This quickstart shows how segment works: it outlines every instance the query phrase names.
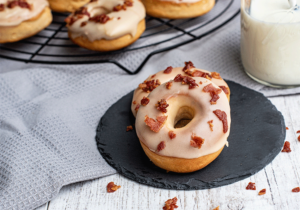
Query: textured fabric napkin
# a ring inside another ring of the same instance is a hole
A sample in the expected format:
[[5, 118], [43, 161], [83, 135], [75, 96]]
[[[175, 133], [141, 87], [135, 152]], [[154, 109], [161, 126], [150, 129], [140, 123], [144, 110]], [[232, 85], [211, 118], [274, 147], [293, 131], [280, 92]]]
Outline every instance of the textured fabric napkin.
[[[271, 96], [300, 93], [300, 88], [286, 90], [267, 88], [253, 81], [244, 73], [240, 59], [239, 43], [240, 29], [239, 16], [230, 23], [210, 36], [173, 50], [153, 56], [138, 75], [131, 76], [126, 74], [113, 64], [73, 65], [36, 65], [0, 59], [0, 209], [33, 209], [47, 202], [57, 195], [61, 187], [72, 183], [106, 176], [116, 172], [102, 158], [97, 150], [95, 141], [96, 127], [101, 117], [109, 107], [121, 97], [132, 90], [149, 75], [164, 69], [168, 66], [183, 66], [184, 61], [192, 60], [196, 67], [219, 72], [225, 78], [261, 92], [267, 96]], [[132, 66], [136, 66], [135, 59], [130, 59]]]

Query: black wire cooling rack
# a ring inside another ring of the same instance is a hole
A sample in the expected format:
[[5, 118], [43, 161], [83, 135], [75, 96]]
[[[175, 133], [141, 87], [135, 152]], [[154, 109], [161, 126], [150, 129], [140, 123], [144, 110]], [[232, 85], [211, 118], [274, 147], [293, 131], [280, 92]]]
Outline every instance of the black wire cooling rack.
[[[51, 25], [33, 37], [14, 43], [4, 44], [0, 44], [0, 57], [28, 63], [53, 64], [82, 64], [105, 63], [113, 63], [129, 74], [137, 74], [151, 57], [156, 54], [167, 51], [200, 39], [212, 33], [225, 25], [239, 14], [240, 0], [216, 0], [216, 4], [212, 11], [203, 16], [196, 18], [177, 20], [170, 20], [151, 17], [146, 17], [146, 30], [136, 43], [128, 47], [121, 50], [110, 52], [97, 52], [84, 49], [72, 43], [67, 36], [68, 32], [64, 20], [68, 14], [58, 13], [53, 12], [53, 21]], [[134, 53], [142, 55], [139, 63], [135, 70], [129, 68], [121, 62], [120, 56]]]

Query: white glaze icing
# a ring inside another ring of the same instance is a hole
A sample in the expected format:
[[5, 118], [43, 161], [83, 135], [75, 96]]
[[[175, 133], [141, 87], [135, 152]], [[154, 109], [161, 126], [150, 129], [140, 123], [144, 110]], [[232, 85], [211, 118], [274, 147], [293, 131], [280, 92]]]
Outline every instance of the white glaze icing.
[[[211, 95], [202, 91], [206, 85], [211, 84], [215, 87], [219, 87], [209, 80], [201, 77], [194, 77], [199, 87], [190, 90], [188, 85], [183, 85], [179, 82], [173, 82], [171, 89], [167, 89], [164, 83], [152, 91], [149, 95], [150, 102], [145, 106], [140, 107], [136, 117], [136, 131], [139, 138], [149, 149], [159, 155], [173, 157], [189, 159], [197, 158], [203, 156], [216, 152], [222, 148], [227, 142], [227, 138], [230, 132], [231, 117], [230, 112], [230, 108], [228, 99], [223, 91], [219, 95], [220, 97], [216, 104], [212, 105], [210, 103]], [[178, 109], [184, 106], [190, 107], [196, 112], [194, 117], [185, 127], [174, 129], [174, 123]], [[144, 122], [146, 114], [147, 115], [155, 120], [157, 116], [167, 115], [168, 117], [166, 122], [158, 133], [153, 132]], [[222, 121], [217, 118], [213, 111], [219, 109], [227, 114], [228, 127], [228, 131], [224, 134]], [[192, 134], [199, 136], [205, 140], [204, 143], [200, 149], [192, 147], [190, 144]], [[165, 114], [155, 108], [155, 104], [162, 99], [166, 99], [169, 106]], [[166, 147], [160, 151], [156, 151], [158, 145], [161, 141], [165, 141]], [[176, 138], [171, 140], [167, 134], [170, 130], [175, 132]], [[208, 121], [213, 120], [213, 131], [211, 131], [208, 123]], [[202, 84], [199, 84], [201, 80]]]
[[[27, 0], [27, 4], [28, 2], [31, 6], [31, 9], [23, 8], [17, 6], [11, 9], [6, 7], [5, 7], [4, 11], [0, 11], [0, 26], [14, 26], [18, 25], [24, 21], [28, 20], [37, 16], [49, 5], [47, 0]], [[0, 4], [5, 4], [9, 1], [7, 0], [0, 0]]]
[[162, 1], [167, 1], [176, 3], [180, 4], [181, 3], [195, 3], [203, 0], [159, 0]]
[[[145, 18], [145, 9], [142, 3], [138, 0], [133, 0], [133, 6], [129, 7], [125, 10], [117, 11], [119, 12], [113, 11], [113, 8], [118, 5], [121, 5], [125, 2], [122, 0], [99, 0], [85, 5], [92, 18], [97, 15], [105, 14], [112, 19], [104, 24], [96, 23], [92, 21], [88, 21], [89, 17], [85, 15], [84, 17], [78, 20], [70, 26], [70, 25], [67, 26], [71, 34], [72, 38], [83, 36], [87, 37], [91, 41], [103, 39], [110, 40], [118, 38], [127, 34], [132, 34], [130, 35], [135, 36], [139, 22]], [[81, 23], [87, 21], [87, 24], [83, 27], [81, 27]]]
[[[178, 68], [173, 68], [172, 72], [168, 74], [163, 73], [164, 70], [161, 71], [157, 73], [155, 77], [151, 78], [151, 76], [149, 76], [146, 80], [160, 79], [158, 80], [162, 83], [164, 83], [174, 79], [176, 75], [181, 74], [184, 76], [189, 76], [184, 72], [182, 71], [183, 67], [176, 67]], [[141, 103], [141, 100], [148, 95], [150, 94], [145, 92], [142, 89], [138, 88], [134, 91], [133, 102], [134, 100], [137, 104], [131, 104], [131, 109], [134, 116], [136, 116], [136, 110], [135, 112], [136, 105]], [[222, 79], [218, 79], [212, 78], [212, 82], [216, 84], [218, 86], [224, 86], [228, 87], [227, 83]], [[201, 72], [212, 73], [210, 72], [205, 70], [194, 68], [192, 69], [203, 71]]]

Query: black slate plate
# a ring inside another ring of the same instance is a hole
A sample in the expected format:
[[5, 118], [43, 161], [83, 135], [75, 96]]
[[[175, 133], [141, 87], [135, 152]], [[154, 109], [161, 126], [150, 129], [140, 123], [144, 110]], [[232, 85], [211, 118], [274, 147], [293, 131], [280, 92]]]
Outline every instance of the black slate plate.
[[135, 120], [130, 109], [133, 92], [123, 97], [106, 112], [98, 125], [96, 139], [99, 151], [105, 160], [122, 175], [137, 182], [155, 187], [170, 189], [180, 189], [184, 190], [205, 189], [227, 185], [244, 179], [254, 174], [262, 169], [272, 161], [281, 150], [284, 142], [286, 132], [284, 120], [282, 115], [269, 100], [260, 93], [247, 88], [233, 82], [227, 81], [231, 91], [231, 99], [230, 103], [231, 107], [232, 123], [229, 139], [229, 148], [225, 147], [219, 157], [213, 162], [205, 168], [196, 172], [186, 174], [168, 173], [152, 164], [144, 153], [134, 130], [126, 133], [126, 126], [134, 124]]

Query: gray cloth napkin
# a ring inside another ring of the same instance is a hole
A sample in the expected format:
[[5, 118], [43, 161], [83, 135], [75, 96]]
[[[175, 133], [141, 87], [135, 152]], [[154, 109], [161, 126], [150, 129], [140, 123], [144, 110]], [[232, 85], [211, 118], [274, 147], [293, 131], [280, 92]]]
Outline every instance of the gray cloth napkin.
[[[103, 159], [97, 150], [95, 141], [96, 127], [101, 117], [109, 107], [121, 97], [132, 90], [149, 75], [164, 69], [168, 66], [183, 66], [184, 61], [193, 61], [196, 67], [219, 72], [225, 78], [261, 92], [267, 96], [271, 96], [300, 93], [300, 88], [284, 90], [268, 88], [253, 81], [244, 72], [241, 64], [239, 47], [240, 25], [239, 16], [230, 23], [210, 36], [173, 50], [153, 56], [139, 74], [132, 76], [128, 75], [112, 64], [74, 65], [36, 65], [0, 59], [0, 209], [33, 209], [45, 203], [55, 197], [63, 186], [76, 182], [107, 176], [116, 172]], [[133, 69], [137, 61], [129, 58]]]

